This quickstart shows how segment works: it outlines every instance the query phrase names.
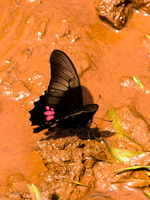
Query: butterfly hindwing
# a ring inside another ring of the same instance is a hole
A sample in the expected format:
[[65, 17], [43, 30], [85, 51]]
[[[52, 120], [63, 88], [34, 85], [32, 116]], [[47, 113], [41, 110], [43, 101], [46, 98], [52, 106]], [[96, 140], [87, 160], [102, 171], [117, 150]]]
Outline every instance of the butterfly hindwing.
[[44, 95], [41, 95], [38, 101], [34, 103], [34, 107], [33, 109], [29, 111], [30, 115], [31, 115], [30, 120], [32, 123], [32, 125], [36, 125], [43, 126], [41, 125], [45, 124], [46, 118], [44, 114], [43, 114], [45, 110], [46, 104], [46, 93], [45, 91]]

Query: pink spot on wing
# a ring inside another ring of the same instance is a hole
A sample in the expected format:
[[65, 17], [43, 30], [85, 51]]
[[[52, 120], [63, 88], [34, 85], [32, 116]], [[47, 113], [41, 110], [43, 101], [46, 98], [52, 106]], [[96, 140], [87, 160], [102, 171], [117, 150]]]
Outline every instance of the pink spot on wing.
[[54, 114], [53, 116], [47, 116], [46, 119], [48, 121], [52, 120], [54, 118]]
[[50, 110], [50, 107], [48, 106], [46, 106], [46, 110]]
[[44, 114], [48, 116], [49, 115], [54, 115], [55, 113], [55, 111], [45, 111]]
[[[44, 115], [46, 115], [46, 121], [49, 121], [53, 119], [54, 118], [54, 114], [55, 114], [54, 108], [50, 108], [49, 106], [46, 106], [46, 110], [48, 110], [44, 112]], [[46, 123], [47, 125], [47, 122]]]

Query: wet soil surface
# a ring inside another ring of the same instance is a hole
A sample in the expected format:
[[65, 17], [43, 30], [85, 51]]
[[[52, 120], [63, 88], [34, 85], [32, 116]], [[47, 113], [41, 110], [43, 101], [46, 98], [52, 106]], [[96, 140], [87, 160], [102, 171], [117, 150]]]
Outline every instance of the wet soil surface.
[[[150, 164], [149, 144], [150, 136], [150, 114], [149, 110], [150, 104], [150, 39], [145, 36], [150, 34], [149, 17], [141, 12], [133, 11], [131, 19], [126, 24], [122, 30], [116, 31], [100, 20], [97, 14], [93, 1], [70, 1], [45, 1], [39, 0], [29, 1], [14, 0], [0, 3], [0, 47], [1, 51], [0, 56], [0, 97], [0, 132], [1, 136], [0, 145], [0, 199], [31, 199], [27, 184], [35, 184], [40, 190], [45, 199], [57, 199], [61, 197], [65, 199], [116, 199], [132, 199], [147, 200], [148, 198], [145, 194], [146, 184], [139, 183], [137, 179], [150, 181], [145, 170], [130, 171], [116, 175], [115, 171], [127, 167], [136, 165], [145, 166]], [[77, 130], [69, 130], [56, 134], [45, 135], [43, 131], [35, 135], [31, 126], [29, 110], [33, 109], [34, 103], [47, 88], [50, 76], [49, 56], [54, 49], [59, 49], [65, 52], [72, 60], [77, 70], [82, 84], [84, 104], [97, 103], [100, 94], [99, 109], [94, 116], [104, 119], [109, 119], [108, 113], [111, 107], [115, 107], [122, 123], [125, 131], [128, 136], [138, 143], [135, 143], [125, 137], [119, 139], [114, 130], [113, 123], [94, 118], [94, 122], [97, 124], [98, 130], [94, 127], [89, 131], [92, 138], [90, 141], [86, 129]], [[135, 151], [144, 152], [121, 163], [112, 157], [105, 142], [107, 142], [111, 147]], [[133, 80], [133, 76], [137, 76], [148, 89], [144, 92]], [[78, 136], [73, 139], [76, 132]], [[98, 137], [98, 141], [92, 137]], [[78, 186], [77, 182], [83, 184]]]

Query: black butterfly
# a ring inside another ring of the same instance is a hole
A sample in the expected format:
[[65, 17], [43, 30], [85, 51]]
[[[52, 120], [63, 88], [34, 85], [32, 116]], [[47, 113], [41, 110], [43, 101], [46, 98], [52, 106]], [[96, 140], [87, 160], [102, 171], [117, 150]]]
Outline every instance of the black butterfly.
[[50, 131], [60, 131], [71, 128], [83, 127], [87, 125], [88, 123], [92, 121], [93, 116], [98, 108], [98, 104], [91, 104], [83, 106], [83, 100], [81, 87], [79, 78], [76, 70], [72, 62], [68, 56], [63, 52], [59, 50], [54, 50], [51, 55], [50, 59], [51, 69], [51, 78], [49, 86], [47, 91], [42, 95], [38, 101], [34, 103], [35, 107], [29, 111], [31, 115], [30, 119], [33, 125], [37, 125], [40, 127], [35, 128], [33, 132], [38, 132], [45, 129], [49, 128]]

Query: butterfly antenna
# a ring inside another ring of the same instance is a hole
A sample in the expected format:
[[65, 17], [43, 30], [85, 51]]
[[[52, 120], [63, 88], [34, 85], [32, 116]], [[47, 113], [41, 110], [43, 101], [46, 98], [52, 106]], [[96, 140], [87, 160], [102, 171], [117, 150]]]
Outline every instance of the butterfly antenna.
[[73, 138], [67, 143], [69, 144], [66, 144], [65, 149], [70, 143], [71, 145], [71, 143], [77, 135], [76, 133]]
[[99, 98], [97, 102], [97, 104], [98, 104], [101, 98], [101, 95], [99, 93]]
[[[104, 121], [111, 122], [114, 120], [108, 120], [101, 118], [97, 117], [93, 117]], [[93, 123], [94, 123], [94, 122], [93, 121]]]

